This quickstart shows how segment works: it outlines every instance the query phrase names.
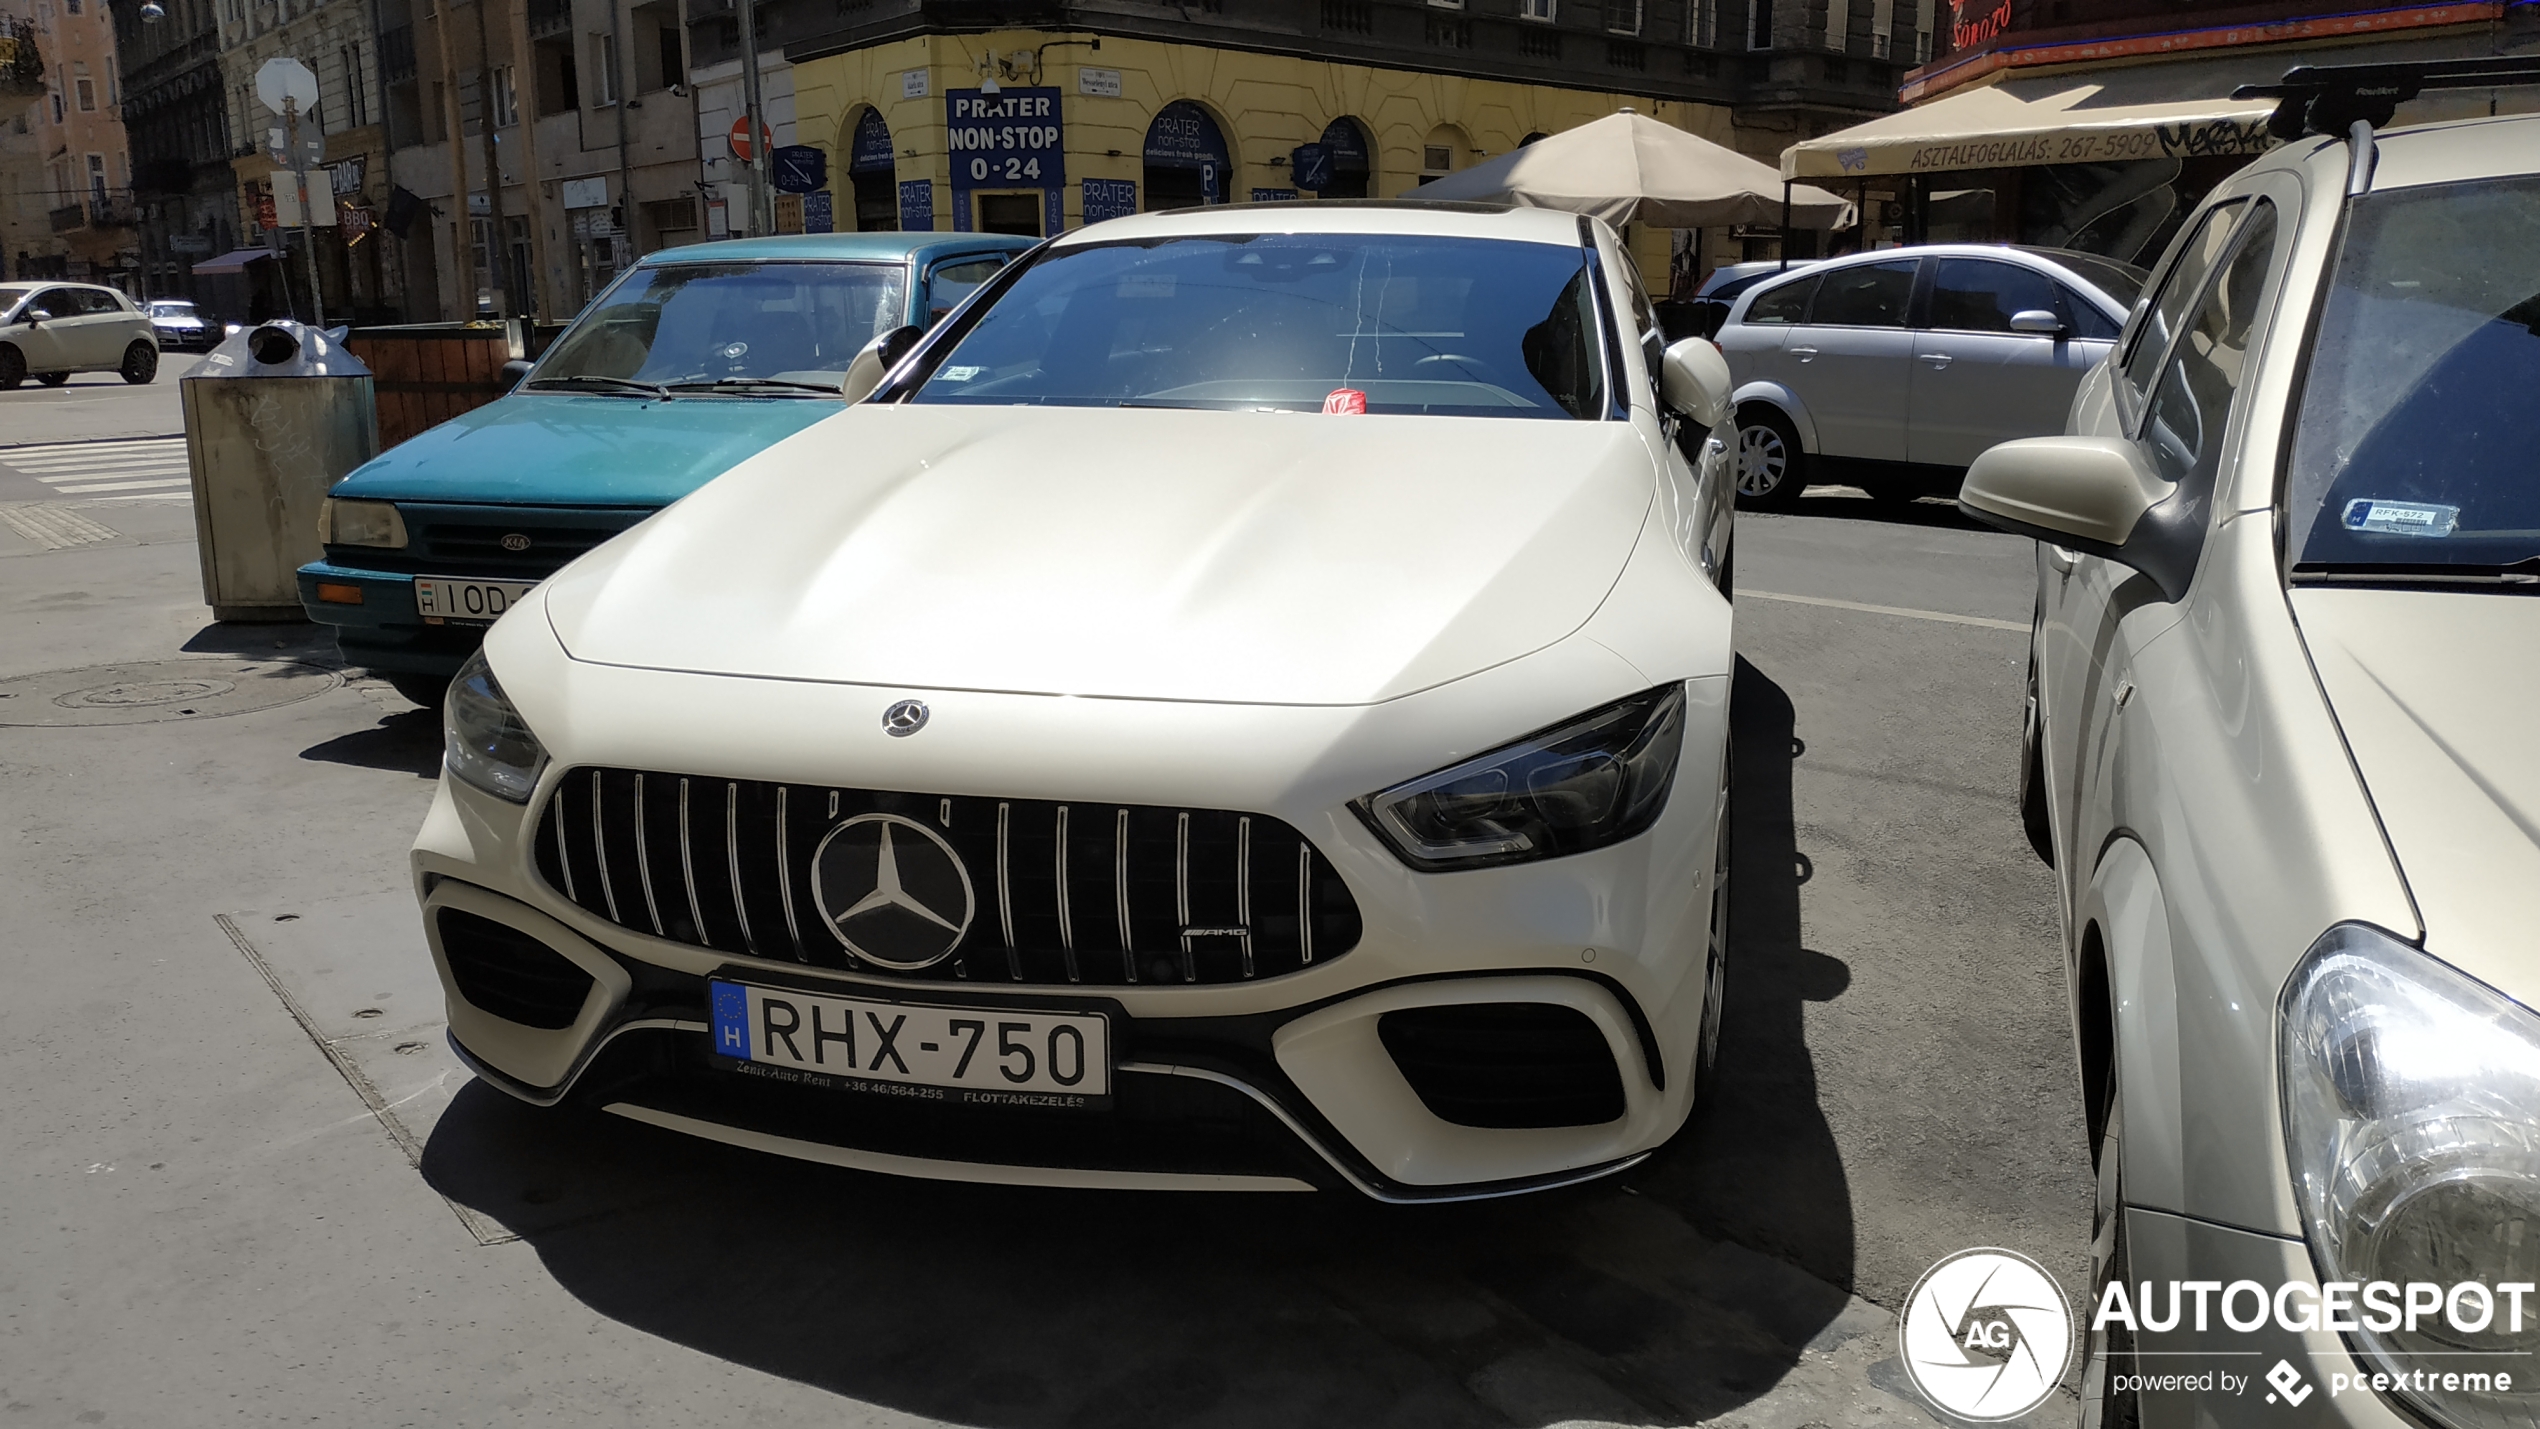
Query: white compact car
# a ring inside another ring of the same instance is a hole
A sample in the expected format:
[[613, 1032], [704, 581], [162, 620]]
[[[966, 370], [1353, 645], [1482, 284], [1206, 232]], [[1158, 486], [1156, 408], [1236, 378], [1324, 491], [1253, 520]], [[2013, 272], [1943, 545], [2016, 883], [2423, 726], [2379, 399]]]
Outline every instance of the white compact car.
[[2540, 774], [2530, 716], [2540, 690], [2540, 472], [2540, 245], [2540, 116], [2375, 132], [2359, 119], [2423, 88], [2540, 80], [2531, 59], [2297, 70], [2283, 86], [2288, 113], [2336, 136], [2296, 139], [2228, 179], [2187, 222], [2110, 360], [2085, 379], [2067, 436], [2004, 443], [1975, 461], [1961, 501], [1971, 515], [2040, 540], [2025, 803], [2032, 836], [2058, 870], [2099, 1209], [2083, 1423], [2102, 1427], [2297, 1424], [2358, 1429], [2514, 1429], [2540, 1418], [2540, 1316], [2540, 1044]]
[[128, 297], [111, 287], [76, 283], [0, 283], [0, 390], [13, 390], [30, 374], [47, 386], [62, 386], [75, 372], [114, 371], [134, 386], [151, 382], [157, 373], [160, 345], [151, 317], [136, 308]]
[[1731, 524], [1724, 363], [1700, 341], [1662, 350], [1646, 295], [1607, 228], [1566, 214], [1324, 203], [1139, 216], [1066, 235], [1004, 272], [919, 343], [908, 328], [876, 340], [869, 399], [767, 450], [539, 586], [495, 626], [447, 701], [448, 769], [412, 862], [458, 1048], [487, 1081], [536, 1104], [574, 1098], [658, 1126], [787, 1155], [925, 1177], [1140, 1188], [1355, 1189], [1386, 1200], [1452, 1199], [1557, 1186], [1633, 1165], [1683, 1124], [1717, 1046], [1724, 961]]

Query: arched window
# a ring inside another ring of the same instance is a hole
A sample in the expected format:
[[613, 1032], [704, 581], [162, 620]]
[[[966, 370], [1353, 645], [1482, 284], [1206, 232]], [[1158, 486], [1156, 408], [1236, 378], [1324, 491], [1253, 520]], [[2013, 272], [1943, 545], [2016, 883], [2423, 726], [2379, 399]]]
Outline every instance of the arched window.
[[867, 107], [854, 126], [848, 146], [848, 175], [853, 194], [855, 231], [891, 231], [900, 228], [895, 174], [895, 159], [892, 137], [879, 108]]
[[1145, 210], [1150, 211], [1230, 202], [1232, 167], [1227, 141], [1216, 121], [1198, 104], [1184, 100], [1166, 104], [1149, 127], [1144, 146]]
[[1363, 125], [1351, 117], [1343, 116], [1332, 121], [1323, 132], [1319, 141], [1330, 150], [1332, 157], [1332, 179], [1320, 193], [1324, 198], [1365, 198], [1371, 196], [1372, 148]]

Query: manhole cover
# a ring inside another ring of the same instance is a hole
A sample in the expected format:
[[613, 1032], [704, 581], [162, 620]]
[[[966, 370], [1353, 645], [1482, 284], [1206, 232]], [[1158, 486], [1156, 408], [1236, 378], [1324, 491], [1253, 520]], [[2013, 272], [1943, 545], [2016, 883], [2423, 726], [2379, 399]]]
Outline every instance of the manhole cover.
[[298, 662], [231, 658], [196, 658], [100, 666], [49, 672], [0, 680], [0, 726], [94, 726], [211, 718], [272, 708], [308, 698], [341, 684], [338, 673]]

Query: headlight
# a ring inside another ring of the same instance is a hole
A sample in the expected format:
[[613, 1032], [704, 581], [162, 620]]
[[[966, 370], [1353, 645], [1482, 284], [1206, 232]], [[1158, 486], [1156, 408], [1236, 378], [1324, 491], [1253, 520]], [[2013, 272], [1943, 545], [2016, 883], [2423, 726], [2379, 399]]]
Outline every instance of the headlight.
[[[2534, 1419], [2528, 1354], [2540, 1347], [2540, 1308], [2527, 1293], [2509, 1297], [2499, 1287], [2540, 1282], [2540, 1017], [2428, 956], [2373, 928], [2344, 924], [2322, 937], [2288, 985], [2283, 1007], [2282, 1078], [2288, 1151], [2310, 1243], [2323, 1280], [2437, 1287], [2484, 1281], [2493, 1312], [2481, 1330], [2464, 1330], [2447, 1314], [2360, 1316], [2350, 1339], [2379, 1371], [2510, 1369], [2520, 1393], [2505, 1395], [2461, 1392], [2409, 1389], [2397, 1393], [2440, 1421], [2466, 1429], [2522, 1429]], [[2458, 1319], [2477, 1321], [2477, 1296], [2468, 1296]], [[2463, 1352], [2502, 1352], [2511, 1357], [2475, 1358]]]
[[1638, 694], [1521, 739], [1483, 755], [1361, 799], [1352, 806], [1407, 865], [1429, 871], [1484, 867], [1580, 853], [1626, 839], [1647, 829], [1664, 809], [1681, 745], [1684, 699], [1681, 685], [1666, 685]]
[[397, 507], [386, 502], [328, 498], [322, 505], [319, 521], [319, 535], [322, 544], [403, 549], [408, 543], [408, 536]]
[[474, 787], [513, 803], [527, 802], [547, 761], [546, 751], [505, 695], [480, 650], [467, 661], [452, 683], [445, 704], [446, 766], [452, 774]]

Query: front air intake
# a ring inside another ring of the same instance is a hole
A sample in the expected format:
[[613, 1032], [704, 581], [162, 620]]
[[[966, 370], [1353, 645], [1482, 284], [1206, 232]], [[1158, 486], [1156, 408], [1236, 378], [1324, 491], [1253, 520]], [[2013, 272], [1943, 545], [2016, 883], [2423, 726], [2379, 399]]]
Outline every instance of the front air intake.
[[574, 1024], [594, 982], [590, 974], [534, 937], [508, 925], [461, 910], [445, 907], [436, 912], [442, 952], [460, 994], [473, 1006], [496, 1017], [537, 1029], [558, 1030]]
[[1604, 1035], [1586, 1015], [1565, 1005], [1534, 1003], [1485, 1003], [1414, 1008], [1385, 1013], [1378, 1020], [1378, 1035], [1399, 1070], [1426, 1107], [1444, 1121], [1469, 1127], [1502, 1129], [1595, 1125], [1619, 1119], [1626, 1109], [1620, 1073]]

